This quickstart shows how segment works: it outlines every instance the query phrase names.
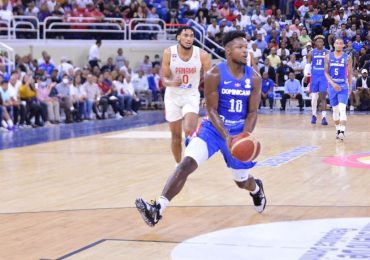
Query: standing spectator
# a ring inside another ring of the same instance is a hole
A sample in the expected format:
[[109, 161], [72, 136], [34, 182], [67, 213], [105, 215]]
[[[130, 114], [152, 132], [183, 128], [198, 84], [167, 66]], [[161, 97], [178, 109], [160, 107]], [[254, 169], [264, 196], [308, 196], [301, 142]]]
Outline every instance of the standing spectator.
[[286, 104], [286, 100], [289, 99], [297, 99], [299, 103], [300, 112], [301, 111], [303, 111], [303, 105], [302, 88], [301, 84], [296, 78], [295, 80], [295, 75], [292, 71], [290, 74], [289, 72], [289, 80], [286, 81], [284, 85], [285, 91], [281, 101], [281, 110], [285, 112]]
[[268, 73], [266, 72], [264, 72], [262, 78], [261, 100], [260, 108], [261, 107], [261, 103], [265, 108], [266, 104], [266, 99], [270, 100], [269, 101], [270, 110], [273, 110], [274, 96], [274, 90], [275, 84], [273, 80], [269, 78]]
[[118, 71], [119, 70], [125, 65], [126, 58], [123, 55], [123, 49], [121, 48], [120, 47], [117, 51], [117, 56], [115, 58], [115, 67]]
[[101, 47], [102, 43], [100, 39], [98, 39], [95, 44], [91, 46], [89, 52], [89, 56], [88, 60], [91, 68], [93, 69], [95, 67], [99, 67], [100, 57], [100, 53], [99, 48]]
[[56, 91], [56, 97], [58, 97], [59, 102], [60, 106], [64, 111], [66, 118], [65, 123], [71, 123], [73, 122], [72, 117], [73, 108], [71, 92], [70, 85], [70, 80], [67, 74], [64, 74], [62, 78], [62, 82], [56, 85], [55, 89]]

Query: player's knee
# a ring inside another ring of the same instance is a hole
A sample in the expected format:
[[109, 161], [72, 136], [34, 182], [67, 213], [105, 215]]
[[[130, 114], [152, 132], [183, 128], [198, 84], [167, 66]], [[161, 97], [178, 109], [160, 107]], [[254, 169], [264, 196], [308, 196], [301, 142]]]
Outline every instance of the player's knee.
[[333, 106], [333, 120], [336, 121], [340, 120], [339, 111], [339, 109], [338, 104], [337, 106]]
[[182, 141], [182, 136], [180, 132], [180, 134], [176, 133], [174, 134], [172, 134], [172, 143], [181, 143]]
[[176, 170], [176, 175], [180, 178], [187, 178], [191, 173], [195, 171], [198, 166], [196, 162], [193, 158], [186, 156], [182, 161], [177, 167]]

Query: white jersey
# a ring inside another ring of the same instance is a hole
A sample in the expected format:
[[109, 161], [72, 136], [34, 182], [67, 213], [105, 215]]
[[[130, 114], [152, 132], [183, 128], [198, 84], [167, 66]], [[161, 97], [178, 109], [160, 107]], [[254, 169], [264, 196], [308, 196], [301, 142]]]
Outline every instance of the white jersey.
[[171, 53], [170, 65], [170, 69], [171, 73], [174, 78], [181, 78], [183, 85], [179, 87], [167, 87], [166, 92], [170, 92], [171, 94], [175, 94], [179, 95], [199, 93], [198, 89], [200, 81], [200, 72], [202, 65], [200, 55], [200, 50], [198, 46], [193, 46], [193, 52], [191, 58], [187, 61], [183, 61], [180, 57], [177, 50], [177, 45], [175, 45], [170, 47]]

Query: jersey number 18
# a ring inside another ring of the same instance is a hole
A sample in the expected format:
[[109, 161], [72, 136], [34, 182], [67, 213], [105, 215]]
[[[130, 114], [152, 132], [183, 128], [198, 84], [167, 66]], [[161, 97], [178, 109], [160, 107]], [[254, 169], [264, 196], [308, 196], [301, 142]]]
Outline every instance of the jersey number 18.
[[230, 109], [227, 111], [232, 112], [242, 112], [243, 106], [242, 100], [240, 100], [230, 99]]

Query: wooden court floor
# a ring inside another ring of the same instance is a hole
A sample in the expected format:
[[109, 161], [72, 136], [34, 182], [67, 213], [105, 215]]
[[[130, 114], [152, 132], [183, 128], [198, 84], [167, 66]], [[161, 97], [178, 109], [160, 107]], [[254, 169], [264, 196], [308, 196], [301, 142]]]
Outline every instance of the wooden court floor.
[[[260, 115], [255, 134], [262, 142], [262, 151], [258, 161], [265, 161], [300, 147], [314, 147], [313, 150], [280, 165], [255, 167], [251, 173], [263, 180], [268, 203], [264, 214], [255, 213], [251, 199], [245, 191], [238, 189], [232, 180], [231, 174], [225, 166], [222, 157], [218, 154], [203, 165], [190, 177], [182, 193], [173, 200], [162, 221], [154, 228], [147, 227], [134, 207], [134, 199], [140, 195], [147, 199], [154, 199], [159, 195], [168, 176], [175, 167], [169, 148], [170, 140], [166, 138], [151, 138], [147, 131], [158, 132], [168, 131], [166, 124], [99, 135], [42, 144], [0, 151], [0, 259], [169, 259], [172, 249], [180, 242], [197, 235], [231, 227], [244, 226], [259, 223], [309, 219], [370, 216], [370, 168], [339, 167], [323, 163], [324, 159], [331, 156], [343, 156], [358, 153], [370, 153], [370, 115], [353, 115], [349, 117], [347, 136], [344, 142], [336, 142], [334, 128], [331, 119], [326, 127], [319, 125], [313, 126], [309, 124], [310, 116], [294, 114]], [[146, 131], [144, 136], [136, 133], [137, 138], [124, 138], [125, 133]]]

